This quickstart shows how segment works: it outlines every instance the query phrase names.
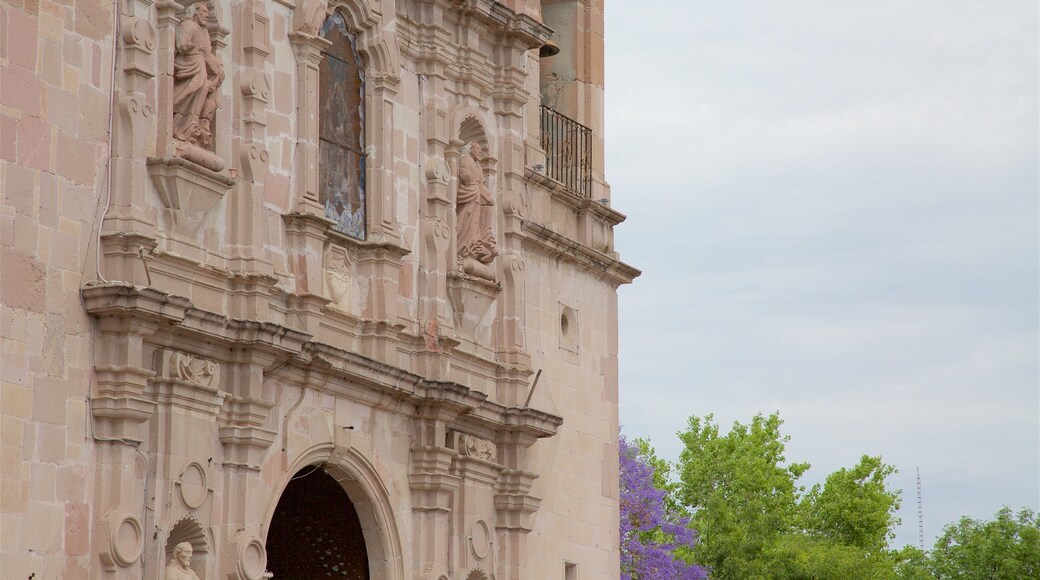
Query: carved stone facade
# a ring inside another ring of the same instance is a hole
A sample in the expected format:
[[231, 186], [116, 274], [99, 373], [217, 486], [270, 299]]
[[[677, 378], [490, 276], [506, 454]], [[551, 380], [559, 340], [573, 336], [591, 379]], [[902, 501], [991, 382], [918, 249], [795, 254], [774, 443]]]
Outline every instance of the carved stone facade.
[[[617, 287], [639, 275], [613, 252], [612, 229], [625, 218], [611, 208], [602, 165], [602, 3], [583, 0], [119, 0], [115, 3], [6, 2], [0, 23], [2, 369], [0, 495], [0, 569], [5, 577], [265, 579], [292, 547], [272, 540], [300, 513], [279, 500], [322, 501], [296, 492], [300, 478], [332, 478], [364, 540], [347, 568], [374, 580], [545, 580], [576, 569], [581, 580], [618, 578], [617, 399]], [[538, 108], [549, 101], [561, 113], [591, 129], [591, 165], [581, 194], [546, 174]], [[328, 51], [336, 42], [356, 66], [355, 140], [340, 157], [328, 153], [323, 123], [344, 122], [328, 104]], [[350, 220], [328, 200], [350, 195]], [[353, 178], [324, 188], [349, 165]], [[561, 54], [538, 56], [551, 37]]]

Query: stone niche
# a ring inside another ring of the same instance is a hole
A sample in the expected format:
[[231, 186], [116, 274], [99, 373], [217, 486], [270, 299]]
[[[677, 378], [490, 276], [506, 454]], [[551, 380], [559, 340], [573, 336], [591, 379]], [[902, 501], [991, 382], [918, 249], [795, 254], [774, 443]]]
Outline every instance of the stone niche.
[[457, 337], [472, 344], [480, 350], [491, 349], [493, 323], [497, 315], [497, 300], [503, 289], [496, 275], [499, 248], [495, 231], [497, 222], [495, 160], [488, 152], [489, 144], [487, 134], [476, 116], [470, 115], [460, 122], [456, 153], [451, 156], [455, 171], [454, 269], [447, 275], [447, 290], [452, 309]]
[[[209, 561], [210, 544], [203, 528], [197, 519], [191, 516], [184, 516], [171, 528], [165, 543], [164, 556], [161, 579], [166, 580], [206, 580]], [[190, 551], [186, 551], [190, 546]]]
[[235, 184], [235, 171], [226, 169], [227, 145], [229, 123], [218, 124], [218, 110], [223, 108], [220, 90], [225, 78], [224, 66], [221, 54], [226, 44], [227, 29], [219, 22], [216, 5], [204, 0], [193, 2], [187, 0], [181, 3], [167, 2], [160, 9], [160, 35], [168, 56], [161, 60], [160, 90], [167, 94], [159, 115], [158, 156], [147, 159], [148, 174], [163, 205], [163, 220], [170, 237], [204, 252], [201, 228], [218, 204]]

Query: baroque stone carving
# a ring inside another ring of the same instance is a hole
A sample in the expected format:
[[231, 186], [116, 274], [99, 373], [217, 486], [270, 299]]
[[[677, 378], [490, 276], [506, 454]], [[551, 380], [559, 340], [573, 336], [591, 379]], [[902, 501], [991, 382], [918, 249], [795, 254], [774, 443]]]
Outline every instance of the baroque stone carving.
[[467, 434], [461, 434], [459, 441], [459, 451], [462, 455], [476, 458], [488, 461], [495, 461], [497, 457], [497, 450], [496, 446], [492, 441]]
[[173, 136], [178, 142], [178, 154], [213, 171], [223, 170], [223, 160], [210, 152], [213, 148], [213, 128], [217, 105], [215, 94], [225, 77], [221, 60], [213, 51], [213, 44], [206, 26], [209, 15], [209, 8], [202, 0], [188, 7], [184, 18], [177, 27], [175, 43], [173, 103]]
[[348, 312], [350, 304], [350, 288], [351, 284], [349, 260], [342, 249], [334, 247], [328, 252], [325, 275], [328, 291], [334, 307]]
[[215, 388], [219, 385], [220, 371], [219, 365], [213, 361], [178, 352], [172, 354], [170, 360], [170, 372], [172, 377], [184, 380], [201, 385]]
[[165, 570], [163, 580], [199, 580], [198, 577], [190, 567], [193, 551], [191, 543], [185, 541], [176, 545], [174, 552]]
[[483, 147], [477, 142], [472, 142], [464, 148], [464, 153], [459, 160], [458, 181], [458, 188], [456, 200], [456, 223], [457, 257], [458, 268], [468, 274], [478, 277], [493, 280], [494, 276], [489, 266], [498, 254], [496, 241], [492, 229], [494, 197], [486, 185], [484, 173], [479, 163], [484, 157]]

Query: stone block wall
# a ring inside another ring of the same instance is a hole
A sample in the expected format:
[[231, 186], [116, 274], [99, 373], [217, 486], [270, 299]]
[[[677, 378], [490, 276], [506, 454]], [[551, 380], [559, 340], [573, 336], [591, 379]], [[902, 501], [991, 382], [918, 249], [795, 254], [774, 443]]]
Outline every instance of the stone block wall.
[[86, 401], [92, 381], [93, 323], [80, 304], [80, 286], [95, 278], [99, 203], [106, 177], [112, 72], [112, 3], [100, 1], [6, 0], [0, 7], [0, 231], [0, 432], [0, 569], [5, 577], [87, 578], [91, 560], [89, 534], [94, 463]]

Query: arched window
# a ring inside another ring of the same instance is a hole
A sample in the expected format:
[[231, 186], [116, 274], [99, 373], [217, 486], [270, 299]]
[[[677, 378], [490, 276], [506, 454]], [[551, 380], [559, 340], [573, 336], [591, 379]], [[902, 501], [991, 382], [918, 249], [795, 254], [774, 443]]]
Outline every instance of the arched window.
[[320, 34], [332, 43], [326, 51], [319, 68], [320, 79], [319, 114], [320, 181], [319, 202], [325, 206], [326, 217], [336, 222], [332, 229], [357, 239], [364, 239], [366, 234], [364, 106], [364, 67], [362, 58], [357, 49], [356, 36], [349, 30], [341, 14], [336, 11], [326, 19]]

